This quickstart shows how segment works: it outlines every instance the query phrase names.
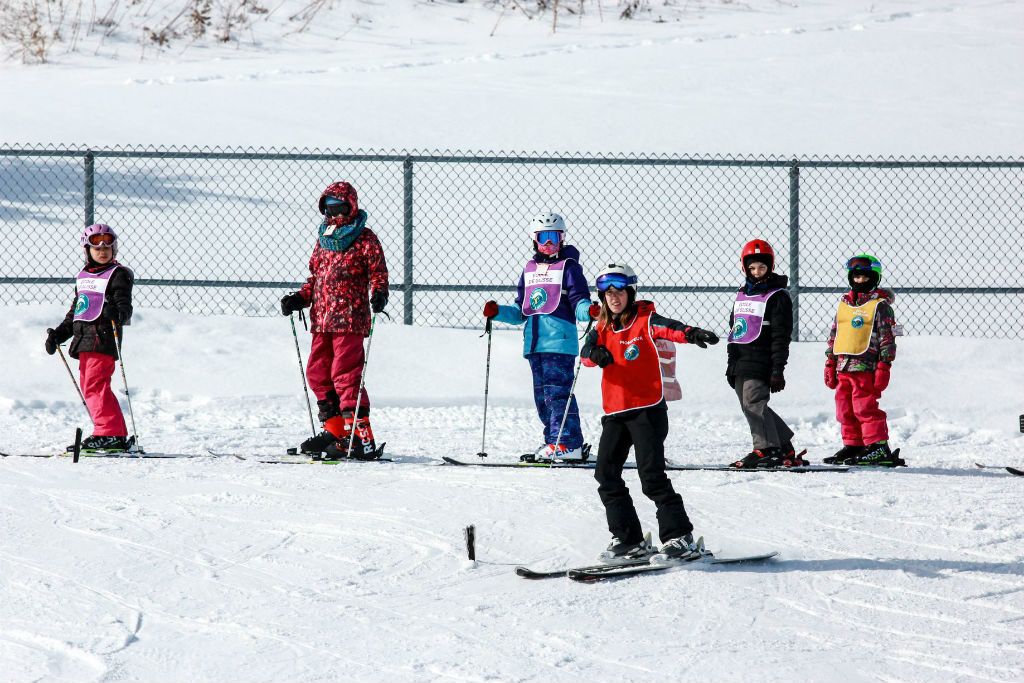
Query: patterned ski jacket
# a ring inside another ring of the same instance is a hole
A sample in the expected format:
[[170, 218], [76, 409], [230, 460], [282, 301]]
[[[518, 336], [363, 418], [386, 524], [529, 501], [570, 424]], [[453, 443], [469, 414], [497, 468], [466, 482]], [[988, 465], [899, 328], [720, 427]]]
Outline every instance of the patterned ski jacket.
[[[77, 359], [80, 353], [87, 352], [101, 353], [117, 358], [117, 347], [111, 323], [116, 317], [115, 312], [130, 319], [132, 312], [132, 291], [134, 280], [134, 273], [123, 265], [115, 261], [107, 264], [87, 266], [85, 270], [91, 273], [101, 273], [112, 268], [116, 268], [109, 281], [101, 314], [95, 321], [74, 321], [78, 292], [77, 286], [72, 304], [63, 321], [55, 329], [58, 341], [62, 342], [72, 339], [68, 352], [71, 357]], [[123, 343], [124, 339], [124, 327], [117, 324], [118, 335]]]
[[580, 255], [578, 249], [571, 245], [564, 245], [557, 256], [547, 256], [537, 253], [532, 260], [542, 263], [566, 262], [562, 288], [562, 295], [558, 306], [553, 313], [524, 316], [522, 310], [525, 293], [525, 271], [519, 278], [514, 306], [501, 305], [494, 320], [514, 325], [525, 324], [523, 353], [524, 357], [534, 353], [557, 353], [575, 356], [579, 350], [576, 323], [589, 321], [590, 294], [588, 285], [579, 262]]
[[833, 360], [837, 361], [837, 372], [848, 372], [874, 371], [879, 362], [893, 363], [896, 356], [896, 344], [894, 331], [895, 319], [894, 311], [891, 305], [895, 300], [895, 292], [886, 288], [878, 288], [870, 292], [859, 294], [852, 291], [848, 292], [842, 297], [842, 301], [853, 307], [861, 306], [874, 299], [882, 299], [875, 312], [872, 331], [868, 348], [863, 354], [857, 355], [834, 354], [833, 350], [838, 327], [838, 314], [834, 317], [827, 345], [826, 356], [829, 361]]
[[388, 272], [382, 246], [372, 229], [363, 227], [354, 241], [341, 251], [325, 248], [321, 236], [309, 260], [310, 276], [299, 292], [311, 306], [311, 333], [336, 333], [368, 336], [370, 327], [369, 289], [388, 291]]

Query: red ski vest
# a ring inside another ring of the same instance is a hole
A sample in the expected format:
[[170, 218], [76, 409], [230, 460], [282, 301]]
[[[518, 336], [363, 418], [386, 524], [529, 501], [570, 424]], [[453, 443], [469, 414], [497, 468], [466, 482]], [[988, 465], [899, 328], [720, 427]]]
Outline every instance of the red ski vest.
[[613, 363], [603, 369], [602, 380], [603, 411], [606, 415], [656, 405], [664, 399], [661, 364], [656, 344], [650, 329], [650, 317], [655, 307], [649, 302], [639, 302], [639, 309], [635, 318], [625, 327], [617, 331], [605, 326], [598, 330], [598, 344], [605, 346], [612, 353]]

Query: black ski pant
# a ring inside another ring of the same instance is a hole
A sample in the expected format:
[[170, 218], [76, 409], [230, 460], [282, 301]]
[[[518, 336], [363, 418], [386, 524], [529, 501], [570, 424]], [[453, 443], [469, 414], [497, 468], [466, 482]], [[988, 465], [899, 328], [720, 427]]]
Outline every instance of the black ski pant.
[[602, 420], [603, 427], [598, 450], [595, 473], [601, 500], [605, 507], [609, 531], [622, 542], [637, 543], [643, 539], [643, 530], [628, 489], [622, 477], [623, 466], [632, 446], [643, 493], [656, 504], [659, 527], [659, 537], [662, 542], [690, 533], [693, 529], [680, 495], [676, 492], [665, 470], [664, 441], [668, 433], [667, 405], [662, 403], [653, 407], [604, 416]]

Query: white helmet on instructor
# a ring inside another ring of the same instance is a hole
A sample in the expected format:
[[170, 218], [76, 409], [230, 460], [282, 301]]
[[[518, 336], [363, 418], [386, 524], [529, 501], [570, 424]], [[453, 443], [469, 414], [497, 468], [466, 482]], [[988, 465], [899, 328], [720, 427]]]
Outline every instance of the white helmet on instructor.
[[635, 298], [637, 291], [638, 279], [635, 272], [627, 265], [613, 263], [607, 265], [598, 275], [596, 279], [596, 285], [600, 296], [611, 287], [613, 287], [618, 290], [628, 290], [632, 292]]

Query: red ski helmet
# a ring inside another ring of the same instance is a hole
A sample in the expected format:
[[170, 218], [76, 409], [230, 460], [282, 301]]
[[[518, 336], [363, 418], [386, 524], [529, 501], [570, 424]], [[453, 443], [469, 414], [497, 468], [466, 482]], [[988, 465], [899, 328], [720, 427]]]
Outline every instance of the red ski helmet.
[[775, 254], [771, 245], [766, 241], [759, 239], [754, 239], [747, 243], [743, 248], [741, 258], [741, 269], [746, 276], [748, 266], [751, 261], [760, 261], [767, 264], [769, 272], [773, 272], [775, 263]]
[[[333, 225], [345, 225], [354, 221], [358, 210], [358, 199], [356, 189], [348, 182], [334, 182], [324, 190], [319, 199], [318, 206], [319, 212], [327, 217], [327, 222]], [[327, 207], [328, 199], [332, 199], [338, 202], [347, 203], [347, 207], [342, 206], [342, 212], [327, 216]]]

